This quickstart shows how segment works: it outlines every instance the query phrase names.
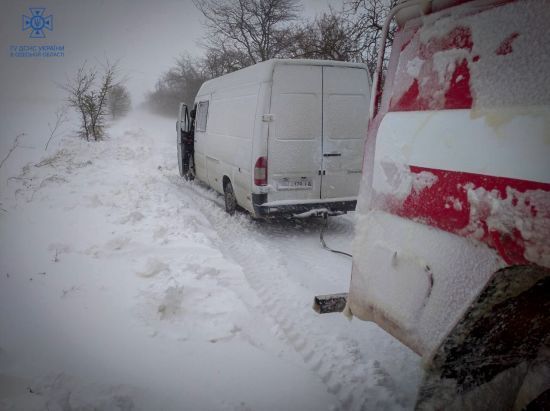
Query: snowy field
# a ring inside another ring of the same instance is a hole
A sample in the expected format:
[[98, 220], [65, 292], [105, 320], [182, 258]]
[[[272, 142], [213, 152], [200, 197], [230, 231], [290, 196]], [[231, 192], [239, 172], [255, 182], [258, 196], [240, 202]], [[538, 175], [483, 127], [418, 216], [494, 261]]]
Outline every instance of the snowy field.
[[[200, 184], [185, 182], [178, 176], [175, 152], [175, 121], [137, 110], [110, 127], [108, 140], [89, 144], [73, 136], [70, 126], [45, 153], [43, 148], [48, 132], [35, 139], [29, 131], [23, 147], [16, 150], [0, 171], [0, 410], [348, 410], [412, 409], [421, 375], [419, 358], [375, 325], [345, 318], [342, 314], [319, 316], [311, 309], [313, 295], [348, 291], [351, 258], [325, 251], [319, 243], [320, 220], [256, 222], [241, 212], [230, 218], [223, 209], [223, 198]], [[331, 219], [324, 237], [330, 247], [349, 252], [353, 236], [354, 213]], [[6, 155], [16, 130], [2, 131], [1, 158]]]

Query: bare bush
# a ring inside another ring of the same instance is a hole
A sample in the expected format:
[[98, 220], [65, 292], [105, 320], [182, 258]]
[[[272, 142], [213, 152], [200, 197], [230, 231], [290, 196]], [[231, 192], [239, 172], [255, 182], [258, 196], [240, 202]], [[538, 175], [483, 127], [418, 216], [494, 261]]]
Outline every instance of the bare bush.
[[101, 67], [102, 73], [95, 67], [87, 67], [86, 61], [79, 67], [73, 78], [68, 80], [67, 83], [61, 86], [68, 94], [67, 100], [69, 106], [76, 110], [80, 117], [81, 121], [79, 134], [88, 141], [92, 138], [96, 141], [103, 138], [107, 111], [107, 97], [112, 88], [119, 84], [117, 78], [117, 64], [107, 61]]

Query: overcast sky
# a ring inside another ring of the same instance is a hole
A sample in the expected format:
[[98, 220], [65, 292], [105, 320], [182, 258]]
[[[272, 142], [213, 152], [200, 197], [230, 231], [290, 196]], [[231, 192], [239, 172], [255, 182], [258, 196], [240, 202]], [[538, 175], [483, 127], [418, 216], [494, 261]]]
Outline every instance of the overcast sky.
[[[16, 100], [24, 101], [30, 99], [37, 101], [47, 99], [59, 99], [61, 92], [54, 83], [61, 82], [85, 60], [95, 63], [106, 58], [113, 60], [120, 59], [121, 71], [129, 77], [128, 86], [136, 103], [142, 100], [144, 93], [152, 88], [159, 75], [173, 65], [175, 58], [183, 53], [200, 56], [203, 50], [197, 45], [203, 33], [202, 17], [190, 0], [162, 0], [154, 2], [145, 0], [94, 1], [86, 0], [60, 0], [18, 1], [3, 1], [0, 16], [0, 39], [1, 45], [0, 68], [1, 95], [0, 108]], [[30, 15], [29, 7], [45, 7], [44, 16], [53, 15], [53, 30], [44, 29], [45, 39], [29, 38], [30, 30], [22, 31], [23, 15]], [[26, 58], [10, 57], [10, 46], [16, 45], [64, 45], [64, 57], [36, 58]], [[304, 17], [311, 17], [327, 9], [328, 4], [338, 7], [340, 0], [304, 0]]]

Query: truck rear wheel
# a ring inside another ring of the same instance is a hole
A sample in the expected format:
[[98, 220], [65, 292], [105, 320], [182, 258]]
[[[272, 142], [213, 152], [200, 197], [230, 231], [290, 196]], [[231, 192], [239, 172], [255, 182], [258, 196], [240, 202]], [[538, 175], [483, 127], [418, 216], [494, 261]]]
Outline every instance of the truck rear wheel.
[[[550, 270], [538, 267], [515, 266], [498, 271], [493, 277], [431, 358], [426, 363], [424, 380], [419, 393], [416, 406], [417, 410], [443, 409], [448, 410], [474, 410], [513, 409], [526, 376], [549, 337], [550, 323]], [[543, 395], [538, 402], [546, 400]], [[533, 407], [538, 406], [535, 400]]]
[[542, 411], [550, 409], [550, 389], [548, 389], [541, 394], [524, 408], [523, 411]]
[[232, 185], [230, 181], [227, 181], [224, 185], [224, 191], [225, 209], [228, 214], [233, 215], [235, 212], [237, 204]]

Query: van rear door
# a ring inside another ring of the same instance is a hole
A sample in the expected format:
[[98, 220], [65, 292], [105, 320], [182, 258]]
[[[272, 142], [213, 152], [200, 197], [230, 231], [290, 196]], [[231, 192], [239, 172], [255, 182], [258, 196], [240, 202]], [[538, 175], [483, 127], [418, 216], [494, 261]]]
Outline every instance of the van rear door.
[[274, 117], [269, 125], [268, 150], [268, 183], [276, 189], [269, 193], [269, 201], [286, 200], [302, 200], [319, 199], [321, 191], [321, 179], [320, 172], [322, 165], [322, 70], [321, 66], [277, 64], [274, 69], [271, 102], [271, 113]]
[[364, 146], [367, 129], [370, 90], [369, 79], [366, 69], [346, 67], [323, 67], [323, 112], [322, 169], [321, 198], [357, 197], [361, 177]]

